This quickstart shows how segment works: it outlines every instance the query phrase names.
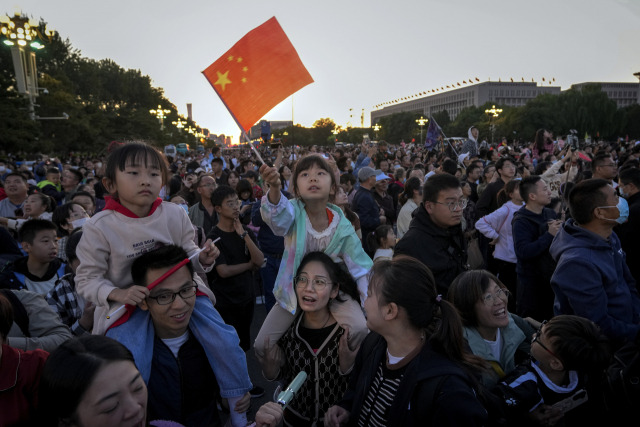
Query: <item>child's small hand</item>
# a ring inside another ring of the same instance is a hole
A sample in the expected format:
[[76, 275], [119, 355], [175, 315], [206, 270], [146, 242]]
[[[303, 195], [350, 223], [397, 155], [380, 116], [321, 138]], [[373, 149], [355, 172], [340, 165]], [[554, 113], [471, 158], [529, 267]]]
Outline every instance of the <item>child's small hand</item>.
[[202, 265], [210, 265], [214, 263], [220, 253], [219, 249], [212, 243], [211, 239], [207, 239], [203, 247], [204, 249], [200, 252], [199, 256], [199, 260]]
[[271, 167], [265, 164], [260, 167], [259, 171], [264, 182], [268, 182], [272, 187], [277, 187], [279, 192], [280, 180], [280, 175], [275, 167]]
[[132, 305], [136, 306], [145, 299], [149, 295], [149, 291], [146, 287], [134, 285], [128, 288], [124, 289], [116, 288], [109, 294], [107, 300], [117, 302], [124, 304]]

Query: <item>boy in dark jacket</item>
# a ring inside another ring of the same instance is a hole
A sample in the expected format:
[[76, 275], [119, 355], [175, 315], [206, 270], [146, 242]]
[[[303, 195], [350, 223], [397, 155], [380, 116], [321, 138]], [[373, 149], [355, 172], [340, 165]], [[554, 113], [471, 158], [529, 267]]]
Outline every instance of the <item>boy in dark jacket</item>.
[[539, 176], [532, 176], [522, 180], [520, 184], [520, 193], [525, 203], [523, 207], [515, 213], [512, 221], [514, 246], [517, 259], [516, 271], [518, 278], [516, 313], [522, 317], [531, 317], [539, 321], [550, 319], [553, 315], [553, 307], [554, 295], [550, 284], [550, 280], [555, 268], [555, 263], [549, 252], [549, 248], [562, 223], [557, 217], [556, 212], [551, 209], [544, 207], [551, 202], [551, 192], [543, 179]]
[[58, 249], [56, 226], [51, 221], [39, 219], [33, 219], [25, 222], [20, 231], [19, 239], [23, 249], [28, 255], [17, 259], [10, 264], [6, 266], [0, 277], [0, 288], [7, 289], [26, 289], [44, 296], [52, 289], [58, 279], [64, 276], [66, 265], [57, 257]]

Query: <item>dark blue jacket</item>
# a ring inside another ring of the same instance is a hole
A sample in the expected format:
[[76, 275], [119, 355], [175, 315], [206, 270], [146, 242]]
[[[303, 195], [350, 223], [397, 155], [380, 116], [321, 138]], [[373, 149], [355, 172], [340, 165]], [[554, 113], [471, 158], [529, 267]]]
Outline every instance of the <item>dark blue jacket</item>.
[[[257, 241], [262, 252], [267, 256], [277, 256], [281, 257], [284, 251], [284, 237], [275, 235], [271, 229], [263, 220], [260, 211], [261, 203], [261, 199], [259, 199], [252, 205], [251, 221], [254, 226], [259, 227], [259, 231], [257, 235]], [[281, 197], [285, 197], [290, 198], [287, 193], [283, 191]]]
[[362, 237], [363, 247], [367, 250], [366, 242], [368, 234], [375, 230], [380, 224], [380, 207], [376, 202], [372, 191], [359, 186], [350, 205], [359, 218], [362, 232]]
[[554, 269], [555, 264], [548, 251], [554, 236], [548, 233], [548, 221], [557, 219], [557, 213], [551, 209], [544, 208], [541, 214], [537, 214], [523, 207], [515, 212], [512, 220], [513, 232], [512, 234], [517, 262], [516, 270], [519, 277], [540, 278], [542, 274], [548, 282]]
[[555, 314], [571, 314], [588, 318], [598, 325], [606, 335], [615, 340], [634, 339], [640, 330], [640, 300], [635, 284], [625, 260], [626, 256], [615, 233], [607, 240], [581, 227], [576, 226], [571, 218], [563, 225], [553, 242], [550, 249], [551, 254], [558, 264], [551, 281], [556, 296], [554, 307]]

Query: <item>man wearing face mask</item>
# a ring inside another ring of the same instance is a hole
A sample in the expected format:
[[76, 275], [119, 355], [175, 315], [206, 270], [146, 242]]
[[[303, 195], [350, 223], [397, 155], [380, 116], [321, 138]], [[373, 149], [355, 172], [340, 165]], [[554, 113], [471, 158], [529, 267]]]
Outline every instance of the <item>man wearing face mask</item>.
[[622, 345], [625, 341], [634, 340], [640, 331], [640, 300], [633, 277], [625, 261], [626, 255], [621, 247], [620, 240], [613, 230], [615, 226], [626, 221], [628, 216], [628, 207], [624, 198], [618, 197], [614, 189], [605, 179], [588, 179], [577, 184], [572, 190], [569, 197], [569, 205], [572, 218], [566, 221], [551, 244], [550, 253], [558, 263], [551, 280], [551, 284], [555, 294], [554, 315], [569, 314], [581, 316], [591, 320], [599, 326], [604, 334], [608, 336], [615, 347]]
[[618, 188], [619, 192], [627, 201], [629, 205], [629, 218], [627, 222], [618, 225], [614, 228], [614, 232], [619, 236], [622, 247], [627, 256], [627, 264], [636, 282], [636, 289], [640, 288], [640, 257], [640, 225], [640, 169], [633, 167], [619, 171], [619, 184]]

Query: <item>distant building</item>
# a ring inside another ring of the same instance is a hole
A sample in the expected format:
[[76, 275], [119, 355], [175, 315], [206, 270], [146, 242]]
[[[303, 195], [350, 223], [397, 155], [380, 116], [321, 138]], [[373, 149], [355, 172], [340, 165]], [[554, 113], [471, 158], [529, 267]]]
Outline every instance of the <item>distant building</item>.
[[[487, 103], [491, 103], [500, 106], [516, 107], [523, 106], [530, 100], [541, 94], [552, 94], [557, 95], [561, 93], [561, 88], [557, 86], [540, 86], [535, 82], [493, 82], [489, 81], [465, 86], [424, 97], [397, 103], [371, 112], [371, 123], [375, 124], [383, 117], [402, 112], [414, 112], [428, 117], [433, 114], [445, 110], [449, 113], [449, 117], [454, 120], [462, 109], [473, 106], [479, 107]], [[593, 83], [581, 83], [570, 86], [572, 88], [581, 89], [590, 84], [599, 84], [608, 97], [617, 103], [619, 109], [636, 103], [640, 104], [640, 83], [617, 83], [595, 82]], [[640, 78], [640, 73], [635, 73], [636, 77]]]
[[493, 82], [489, 81], [461, 87], [432, 95], [388, 106], [371, 112], [371, 124], [376, 123], [380, 118], [401, 112], [415, 112], [426, 117], [446, 109], [451, 119], [455, 119], [462, 109], [473, 106], [479, 107], [488, 102], [503, 106], [522, 106], [542, 93], [559, 94], [562, 88], [556, 86], [539, 86], [534, 82]]
[[609, 98], [617, 103], [617, 108], [623, 108], [635, 104], [640, 104], [640, 83], [628, 83], [624, 82], [614, 83], [601, 82], [591, 83], [587, 82], [572, 85], [571, 88], [578, 89], [582, 89], [588, 85], [597, 84], [601, 86], [601, 90], [606, 93]]

